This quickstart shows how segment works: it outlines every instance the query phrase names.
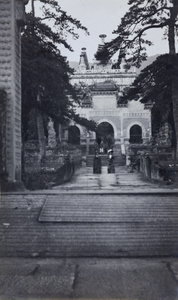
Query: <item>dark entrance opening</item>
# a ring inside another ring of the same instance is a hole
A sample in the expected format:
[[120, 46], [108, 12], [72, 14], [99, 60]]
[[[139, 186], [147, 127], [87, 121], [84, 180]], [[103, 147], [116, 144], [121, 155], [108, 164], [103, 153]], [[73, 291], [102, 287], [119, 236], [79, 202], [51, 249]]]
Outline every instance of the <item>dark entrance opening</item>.
[[114, 130], [112, 126], [112, 125], [107, 122], [103, 122], [98, 125], [96, 133], [96, 142], [97, 142], [99, 146], [102, 142], [104, 147], [104, 152], [106, 153], [109, 148], [111, 148], [114, 143]]
[[68, 130], [68, 142], [71, 144], [75, 145], [79, 145], [80, 143], [80, 131], [78, 127], [76, 126], [70, 126]]
[[103, 122], [99, 124], [97, 128], [96, 137], [101, 136], [99, 137], [104, 138], [106, 135], [106, 138], [109, 134], [113, 139], [114, 137], [114, 130], [112, 126], [112, 125], [107, 122]]
[[130, 138], [129, 142], [132, 144], [139, 144], [143, 142], [142, 137], [142, 128], [138, 125], [133, 125], [130, 129]]

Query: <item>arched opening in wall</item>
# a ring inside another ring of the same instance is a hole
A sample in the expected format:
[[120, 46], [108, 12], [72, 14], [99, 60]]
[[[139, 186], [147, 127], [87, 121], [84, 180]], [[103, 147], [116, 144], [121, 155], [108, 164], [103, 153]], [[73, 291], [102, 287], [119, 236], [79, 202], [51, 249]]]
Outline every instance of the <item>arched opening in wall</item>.
[[141, 144], [143, 142], [142, 137], [142, 130], [141, 126], [137, 125], [133, 125], [130, 129], [130, 138], [129, 142], [132, 144]]
[[79, 145], [80, 143], [80, 131], [78, 127], [76, 126], [70, 126], [68, 130], [68, 142], [71, 144], [75, 145]]
[[106, 146], [107, 144], [107, 148], [111, 148], [109, 147], [112, 146], [114, 142], [114, 131], [113, 127], [110, 123], [106, 122], [103, 122], [99, 124], [97, 128], [96, 135], [96, 140], [98, 144], [99, 145], [102, 141]]

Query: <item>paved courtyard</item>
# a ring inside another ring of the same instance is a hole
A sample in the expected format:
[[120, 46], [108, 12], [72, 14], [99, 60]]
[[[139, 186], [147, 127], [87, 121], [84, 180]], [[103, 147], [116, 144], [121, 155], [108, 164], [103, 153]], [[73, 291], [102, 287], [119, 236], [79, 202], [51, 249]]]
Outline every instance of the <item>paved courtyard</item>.
[[58, 191], [64, 191], [66, 192], [72, 190], [74, 193], [77, 189], [77, 192], [80, 192], [88, 190], [90, 192], [96, 192], [100, 193], [102, 191], [113, 193], [134, 193], [167, 192], [165, 191], [172, 192], [178, 192], [177, 186], [173, 185], [167, 185], [166, 182], [151, 181], [143, 177], [142, 173], [138, 172], [131, 172], [130, 169], [124, 166], [120, 167], [116, 167], [116, 171], [112, 174], [108, 174], [107, 167], [103, 166], [101, 174], [93, 174], [93, 170], [92, 167], [83, 167], [77, 170], [73, 177], [71, 181], [67, 183], [53, 188], [51, 192]]
[[115, 174], [107, 174], [106, 168], [102, 168], [102, 174], [92, 174], [92, 168], [78, 169], [71, 182], [46, 190], [31, 192], [1, 194], [0, 249], [0, 299], [29, 299], [46, 298], [50, 299], [73, 298], [82, 298], [141, 299], [173, 300], [178, 299], [178, 221], [177, 190], [175, 186], [168, 186], [164, 183], [150, 182], [144, 179], [140, 173], [131, 173], [125, 168], [118, 168]]
[[0, 299], [19, 299], [35, 299], [98, 299], [143, 300], [178, 300], [178, 289], [177, 276], [174, 270], [177, 268], [177, 260], [165, 258], [159, 259], [110, 259], [88, 258], [64, 259], [26, 259], [4, 258], [0, 260]]

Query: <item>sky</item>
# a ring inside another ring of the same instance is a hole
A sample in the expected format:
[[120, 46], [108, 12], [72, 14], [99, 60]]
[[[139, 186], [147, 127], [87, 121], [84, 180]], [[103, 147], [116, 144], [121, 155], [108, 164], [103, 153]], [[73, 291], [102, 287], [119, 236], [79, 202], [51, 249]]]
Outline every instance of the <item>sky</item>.
[[[77, 30], [78, 34], [80, 35], [79, 39], [75, 40], [72, 37], [68, 36], [67, 41], [73, 47], [74, 52], [61, 48], [62, 55], [66, 56], [69, 61], [79, 61], [80, 54], [81, 52], [81, 48], [84, 47], [87, 49], [87, 54], [89, 62], [92, 62], [93, 59], [100, 41], [99, 34], [106, 34], [107, 36], [105, 41], [108, 42], [112, 39], [116, 37], [116, 35], [112, 34], [113, 30], [117, 29], [117, 25], [119, 25], [121, 19], [124, 15], [128, 9], [127, 0], [58, 0], [60, 6], [64, 10], [70, 15], [74, 18], [76, 18], [81, 21], [82, 25], [86, 27], [90, 33], [89, 37], [81, 30]], [[149, 30], [147, 36], [154, 44], [154, 46], [148, 47], [148, 57], [156, 54], [162, 54], [168, 52], [168, 44], [167, 40], [163, 40], [163, 35], [164, 31], [156, 29], [154, 30]], [[40, 13], [40, 9], [36, 8], [36, 14]]]

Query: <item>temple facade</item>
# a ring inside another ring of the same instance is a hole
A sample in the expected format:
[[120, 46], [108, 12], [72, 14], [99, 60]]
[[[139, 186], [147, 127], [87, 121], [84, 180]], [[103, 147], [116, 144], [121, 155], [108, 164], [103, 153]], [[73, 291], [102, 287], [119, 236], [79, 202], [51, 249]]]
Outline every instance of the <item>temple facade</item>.
[[[107, 139], [108, 135], [112, 138], [114, 145], [121, 149], [121, 153], [125, 154], [129, 145], [132, 144], [139, 144], [143, 143], [151, 138], [151, 112], [148, 106], [134, 100], [127, 103], [122, 103], [120, 100], [123, 94], [133, 82], [136, 76], [135, 68], [128, 70], [124, 67], [124, 60], [121, 64], [119, 69], [114, 68], [114, 63], [110, 60], [107, 65], [101, 65], [98, 61], [94, 60], [92, 64], [89, 64], [87, 57], [86, 49], [82, 47], [82, 50], [78, 66], [71, 80], [71, 84], [83, 87], [87, 91], [80, 106], [76, 107], [76, 111], [81, 117], [85, 117], [89, 120], [94, 120], [97, 124], [97, 132], [87, 132], [86, 129], [79, 125], [74, 123], [68, 128], [63, 128], [62, 137], [63, 141], [68, 141], [69, 143], [80, 144], [82, 149], [91, 148], [94, 143], [98, 139], [102, 141]], [[102, 47], [105, 35], [101, 35], [101, 44], [97, 47]]]

